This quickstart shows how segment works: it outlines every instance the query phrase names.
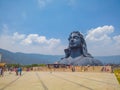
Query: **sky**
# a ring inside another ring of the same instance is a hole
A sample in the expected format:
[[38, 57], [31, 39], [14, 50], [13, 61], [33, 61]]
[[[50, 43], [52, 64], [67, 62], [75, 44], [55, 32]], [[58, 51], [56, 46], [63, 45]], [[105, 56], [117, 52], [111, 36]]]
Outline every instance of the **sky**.
[[14, 52], [33, 53], [51, 55], [64, 55], [64, 49], [68, 47], [68, 40], [69, 34], [73, 31], [79, 31], [83, 34], [86, 41], [87, 45], [88, 52], [94, 56], [105, 56], [116, 55], [120, 55], [120, 0], [0, 0], [0, 48], [8, 50]]

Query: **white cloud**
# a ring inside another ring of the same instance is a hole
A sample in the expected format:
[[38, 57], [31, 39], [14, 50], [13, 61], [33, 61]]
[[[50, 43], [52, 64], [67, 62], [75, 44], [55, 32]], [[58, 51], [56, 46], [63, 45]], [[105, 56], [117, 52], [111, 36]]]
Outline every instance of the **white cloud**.
[[45, 36], [39, 36], [36, 40], [36, 42], [41, 43], [46, 43], [47, 41]]
[[53, 46], [54, 48], [54, 46], [59, 44], [60, 43], [60, 39], [50, 38], [52, 39], [46, 39], [46, 37], [44, 36], [40, 36], [37, 34], [30, 34], [25, 37], [27, 38], [24, 38], [21, 42], [21, 44], [27, 45], [37, 43], [35, 44], [44, 45]]
[[21, 15], [24, 20], [27, 18], [27, 14], [24, 10], [24, 13], [23, 11]]
[[13, 33], [13, 39], [16, 40], [21, 40], [25, 38], [25, 34], [19, 34], [18, 32], [14, 32], [16, 33]]
[[108, 35], [112, 33], [114, 31], [114, 27], [112, 26], [102, 26], [104, 27], [99, 27], [95, 29], [92, 29], [88, 31], [88, 35], [86, 36], [86, 40], [92, 40], [90, 41], [94, 40], [92, 41], [98, 41], [105, 40], [105, 39], [109, 40], [110, 38]]
[[[64, 54], [64, 51], [63, 51], [65, 47], [66, 46], [61, 45], [61, 41], [60, 39], [52, 38], [47, 39], [46, 36], [35, 34], [21, 34], [17, 32], [16, 32], [12, 34], [8, 33], [1, 33], [0, 36], [0, 48], [1, 48], [15, 52], [33, 53], [46, 54], [56, 55], [57, 53], [57, 55]], [[5, 27], [8, 29], [10, 28], [6, 27], [8, 26], [3, 26], [3, 29], [5, 29]]]
[[[8, 25], [7, 24], [3, 24], [2, 31], [3, 33], [7, 33], [8, 31]], [[1, 34], [1, 33], [0, 32], [0, 34]]]
[[118, 53], [119, 55], [120, 53], [120, 35], [116, 35], [118, 36], [114, 36], [113, 39], [115, 43], [114, 44], [114, 48]]
[[76, 6], [77, 2], [77, 0], [68, 0], [68, 5], [73, 7]]
[[[54, 38], [48, 39], [44, 36], [41, 36], [37, 34], [28, 34], [30, 35], [26, 35], [26, 36], [23, 40], [22, 39], [20, 44], [24, 47], [25, 46], [26, 48], [26, 46], [31, 48], [28, 49], [32, 49], [27, 51], [32, 51], [33, 49], [34, 52], [38, 52], [39, 50], [39, 53], [46, 54], [61, 54], [61, 51], [64, 49], [60, 50], [57, 49], [61, 48], [60, 42], [61, 43], [60, 39], [56, 39]], [[57, 50], [57, 53], [54, 52]]]
[[38, 4], [40, 8], [43, 8], [47, 6], [45, 5], [47, 5], [51, 2], [53, 1], [51, 0], [38, 0]]
[[27, 36], [27, 37], [23, 39], [21, 43], [26, 45], [31, 44], [38, 38], [38, 34], [30, 34], [28, 35]]
[[93, 29], [89, 30], [87, 34], [85, 39], [86, 39], [87, 44], [89, 52], [93, 54], [94, 55], [99, 55], [97, 56], [102, 55], [115, 55], [120, 54], [120, 49], [119, 44], [120, 46], [120, 40], [119, 42], [120, 38], [120, 35], [116, 36], [112, 36], [110, 35], [114, 32], [114, 28], [115, 27], [111, 26], [105, 25], [107, 26], [100, 27]]
[[[67, 47], [64, 45], [62, 45], [62, 43], [60, 39], [54, 38], [48, 38], [45, 36], [37, 34], [21, 34], [17, 32], [16, 32], [12, 34], [7, 33], [1, 33], [0, 36], [0, 48], [6, 49], [15, 52], [33, 53], [50, 54], [54, 55], [59, 54], [63, 54], [64, 56], [64, 49]], [[112, 36], [112, 32], [113, 34], [115, 30], [113, 26], [112, 25], [110, 26], [106, 25], [106, 26], [99, 27], [92, 29], [89, 30], [85, 38], [88, 48], [89, 54], [90, 52], [93, 56], [108, 55], [120, 55], [120, 34], [115, 36]], [[3, 32], [6, 31], [10, 31], [7, 25], [5, 24], [4, 23], [2, 30]], [[68, 47], [68, 44], [67, 45]]]
[[117, 36], [114, 36], [113, 38], [116, 42], [117, 45], [118, 43], [120, 47], [120, 35]]

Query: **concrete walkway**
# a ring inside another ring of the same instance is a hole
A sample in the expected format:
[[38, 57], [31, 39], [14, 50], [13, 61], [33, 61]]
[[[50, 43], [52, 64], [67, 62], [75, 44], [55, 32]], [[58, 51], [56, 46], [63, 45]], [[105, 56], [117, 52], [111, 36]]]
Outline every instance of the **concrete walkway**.
[[120, 90], [120, 86], [117, 81], [115, 76], [113, 75], [115, 74], [107, 73], [101, 73], [83, 72], [51, 72], [53, 73], [47, 72], [24, 72], [23, 71], [22, 76], [16, 76], [14, 72], [11, 73], [13, 74], [9, 74], [8, 72], [5, 72], [4, 77], [0, 77], [0, 90]]

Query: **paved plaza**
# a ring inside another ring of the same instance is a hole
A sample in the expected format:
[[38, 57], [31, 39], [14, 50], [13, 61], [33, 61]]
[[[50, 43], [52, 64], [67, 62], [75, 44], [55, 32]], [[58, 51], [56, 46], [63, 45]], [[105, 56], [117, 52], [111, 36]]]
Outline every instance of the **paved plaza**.
[[0, 77], [0, 90], [120, 90], [120, 86], [117, 81], [116, 78], [113, 73], [106, 73], [88, 72], [51, 72], [43, 72], [37, 71], [33, 72], [33, 71], [31, 72], [24, 72], [23, 71], [22, 76], [16, 76], [14, 71], [10, 75], [9, 72], [7, 72], [4, 73], [4, 77]]

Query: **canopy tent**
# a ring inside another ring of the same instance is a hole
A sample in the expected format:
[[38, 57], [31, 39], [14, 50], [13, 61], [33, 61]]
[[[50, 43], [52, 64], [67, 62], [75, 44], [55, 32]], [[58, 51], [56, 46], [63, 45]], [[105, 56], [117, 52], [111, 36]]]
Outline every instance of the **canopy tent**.
[[6, 64], [7, 63], [0, 63], [0, 67], [4, 67]]

